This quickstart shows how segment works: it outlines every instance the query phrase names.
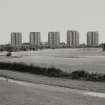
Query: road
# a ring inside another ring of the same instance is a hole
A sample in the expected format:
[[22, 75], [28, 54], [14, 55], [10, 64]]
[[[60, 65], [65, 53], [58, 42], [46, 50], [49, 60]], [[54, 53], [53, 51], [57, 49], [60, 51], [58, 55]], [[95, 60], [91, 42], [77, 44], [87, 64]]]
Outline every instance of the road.
[[19, 81], [8, 79], [10, 80], [8, 80], [4, 78], [0, 78], [0, 105], [104, 105], [105, 103], [105, 94], [103, 93], [99, 93], [91, 92], [80, 90], [71, 89], [62, 87], [52, 86], [40, 84], [35, 84]]

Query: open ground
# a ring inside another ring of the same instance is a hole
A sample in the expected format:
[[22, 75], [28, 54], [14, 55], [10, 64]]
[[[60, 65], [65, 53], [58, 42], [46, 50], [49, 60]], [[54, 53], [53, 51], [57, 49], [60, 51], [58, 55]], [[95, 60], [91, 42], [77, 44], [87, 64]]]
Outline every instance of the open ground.
[[20, 62], [28, 64], [32, 64], [36, 66], [47, 67], [53, 67], [58, 68], [65, 71], [69, 72], [77, 70], [84, 70], [90, 72], [105, 73], [105, 52], [103, 52], [101, 48], [78, 48], [76, 49], [51, 49], [35, 51], [18, 52], [12, 52], [12, 57], [6, 58], [8, 57], [2, 57], [3, 53], [2, 52], [0, 57], [1, 57], [0, 61], [9, 62], [7, 61], [12, 62], [17, 62], [21, 63]]
[[[30, 82], [36, 85], [30, 87], [30, 84], [24, 85], [25, 84], [19, 82], [19, 84], [9, 82], [8, 79], [4, 80], [0, 80], [0, 105], [104, 105], [105, 101], [105, 83], [97, 82], [82, 81], [66, 79], [49, 77], [39, 75], [35, 75], [24, 73], [15, 72], [6, 70], [0, 70], [0, 77], [10, 78], [16, 80]], [[15, 62], [19, 63], [32, 64], [36, 66], [47, 67], [51, 67], [60, 68], [60, 69], [68, 72], [76, 70], [84, 70], [90, 72], [104, 73], [105, 75], [105, 52], [103, 52], [101, 48], [80, 48], [76, 49], [60, 49], [50, 50], [52, 49], [35, 51], [17, 52], [12, 52], [12, 56], [11, 57], [7, 57], [5, 56], [7, 52], [4, 52], [0, 53], [0, 61], [3, 62]], [[73, 89], [78, 89], [76, 90], [71, 90]]]
[[1, 80], [0, 81], [0, 105], [104, 105], [105, 101], [105, 94], [101, 93], [97, 93], [85, 91], [78, 90], [65, 88], [61, 87], [52, 86], [40, 84], [33, 84], [25, 82], [18, 81], [12, 80], [9, 79], [8, 81], [4, 79], [3, 79]]

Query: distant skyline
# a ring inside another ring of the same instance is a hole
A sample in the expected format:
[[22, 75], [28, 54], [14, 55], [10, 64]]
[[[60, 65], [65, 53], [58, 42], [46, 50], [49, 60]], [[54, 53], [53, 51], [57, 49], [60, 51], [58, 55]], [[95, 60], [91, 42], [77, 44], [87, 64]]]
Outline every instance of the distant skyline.
[[61, 41], [62, 41], [66, 42], [67, 32], [67, 30], [75, 30], [79, 31], [80, 35], [80, 43], [86, 42], [86, 38], [88, 30], [89, 31], [98, 31], [99, 33], [99, 42], [105, 42], [105, 5], [105, 0], [0, 0], [0, 44], [6, 44], [10, 42], [10, 36], [11, 32], [22, 32], [22, 36], [23, 42], [29, 42], [29, 32], [41, 32], [41, 40], [44, 41], [48, 41], [48, 32], [51, 31], [57, 31], [61, 33]]

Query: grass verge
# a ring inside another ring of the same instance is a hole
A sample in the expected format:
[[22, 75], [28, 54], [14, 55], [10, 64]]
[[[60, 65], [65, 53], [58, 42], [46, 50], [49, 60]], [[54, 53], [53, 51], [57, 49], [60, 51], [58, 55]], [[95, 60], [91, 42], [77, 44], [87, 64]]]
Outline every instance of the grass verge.
[[105, 80], [105, 74], [94, 73], [90, 73], [83, 70], [74, 71], [70, 73], [62, 71], [62, 70], [54, 68], [47, 68], [39, 67], [31, 65], [27, 65], [23, 63], [16, 63], [4, 62], [0, 62], [0, 69], [5, 70], [17, 71], [20, 72], [33, 74], [42, 75], [50, 77], [64, 78], [67, 79], [83, 80], [90, 81], [97, 81], [104, 82]]

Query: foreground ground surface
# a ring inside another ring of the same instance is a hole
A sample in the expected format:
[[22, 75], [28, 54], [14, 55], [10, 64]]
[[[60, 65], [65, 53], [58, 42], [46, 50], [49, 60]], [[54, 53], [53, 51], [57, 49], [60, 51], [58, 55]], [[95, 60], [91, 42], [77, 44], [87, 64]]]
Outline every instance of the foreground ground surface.
[[105, 103], [105, 93], [103, 97], [100, 97], [95, 94], [91, 96], [89, 92], [87, 92], [76, 90], [60, 87], [55, 87], [46, 85], [36, 84], [32, 84], [16, 81], [8, 80], [0, 80], [0, 105], [104, 105]]
[[16, 72], [5, 70], [0, 70], [0, 77], [2, 77], [11, 78], [15, 80], [26, 81], [31, 83], [40, 84], [55, 86], [63, 87], [72, 89], [76, 89], [90, 91], [96, 92], [105, 93], [105, 84], [104, 82], [100, 83], [102, 82], [94, 82], [84, 81], [80, 80], [82, 81], [74, 80], [67, 79], [57, 78], [53, 78], [45, 76], [38, 75], [34, 75], [26, 73], [22, 73]]
[[52, 49], [44, 50], [35, 51], [19, 52], [15, 52], [11, 53], [14, 55], [11, 57], [7, 58], [3, 56], [2, 57], [3, 53], [5, 56], [4, 52], [0, 54], [1, 55], [0, 57], [0, 61], [9, 62], [7, 61], [12, 62], [20, 62], [18, 63], [22, 62], [27, 64], [31, 64], [39, 66], [48, 67], [54, 67], [59, 68], [65, 71], [66, 71], [70, 72], [68, 71], [80, 70], [84, 70], [90, 72], [92, 72], [105, 73], [105, 52], [103, 52], [101, 48], [81, 48], [77, 49], [60, 49], [50, 50]]

